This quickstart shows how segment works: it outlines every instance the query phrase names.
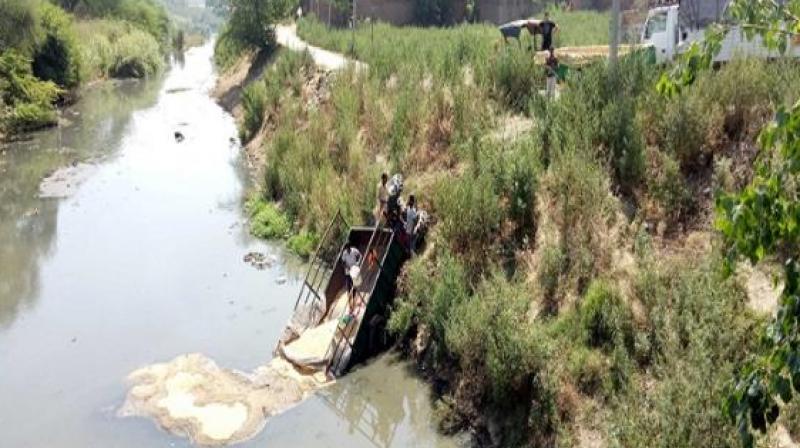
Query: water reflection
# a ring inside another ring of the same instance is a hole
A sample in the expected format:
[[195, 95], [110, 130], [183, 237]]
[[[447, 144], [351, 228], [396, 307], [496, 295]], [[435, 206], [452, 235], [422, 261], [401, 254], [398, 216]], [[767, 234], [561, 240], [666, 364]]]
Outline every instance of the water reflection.
[[61, 126], [30, 135], [25, 140], [6, 144], [0, 154], [0, 329], [12, 323], [23, 306], [30, 306], [38, 288], [40, 260], [50, 252], [54, 243], [60, 202], [56, 200], [45, 200], [37, 198], [40, 181], [57, 168], [80, 161], [95, 160], [113, 155], [118, 149], [133, 116], [133, 111], [149, 107], [156, 103], [162, 79], [156, 79], [149, 82], [126, 81], [99, 85], [85, 91], [80, 102], [74, 107], [64, 111]]
[[401, 361], [392, 353], [381, 357], [353, 372], [290, 411], [269, 421], [263, 434], [246, 446], [257, 447], [290, 447], [295, 446], [396, 448], [414, 446], [444, 448], [458, 447], [457, 441], [440, 435], [436, 430], [431, 405], [431, 395], [429, 387], [415, 375], [408, 363]]

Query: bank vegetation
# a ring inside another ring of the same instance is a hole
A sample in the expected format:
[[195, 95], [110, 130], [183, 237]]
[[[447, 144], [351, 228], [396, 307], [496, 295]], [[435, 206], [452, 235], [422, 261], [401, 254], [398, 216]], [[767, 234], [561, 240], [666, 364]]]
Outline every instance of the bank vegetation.
[[[280, 50], [269, 69], [243, 92], [241, 134], [245, 141], [261, 136], [257, 148], [264, 163], [261, 191], [250, 202], [254, 231], [269, 238], [296, 235], [313, 242], [338, 210], [353, 224], [370, 220], [377, 181], [381, 172], [401, 172], [407, 188], [435, 218], [423, 254], [407, 262], [389, 324], [400, 345], [435, 386], [440, 429], [451, 434], [470, 428], [480, 444], [510, 446], [736, 446], [741, 435], [723, 408], [737, 371], [760, 350], [759, 335], [771, 317], [749, 306], [754, 299], [747, 275], [729, 275], [721, 238], [714, 230], [715, 198], [739, 191], [753, 180], [760, 130], [774, 118], [776, 110], [800, 99], [800, 68], [795, 61], [736, 60], [717, 69], [698, 72], [693, 83], [666, 97], [655, 88], [664, 70], [639, 53], [624, 57], [615, 71], [602, 61], [571, 71], [556, 102], [543, 98], [544, 74], [524, 45], [501, 45], [497, 31], [477, 24], [440, 29], [398, 28], [382, 24], [358, 27], [353, 50], [350, 31], [330, 29], [310, 18], [299, 23], [300, 36], [317, 45], [355, 55], [369, 64], [368, 72], [319, 73], [309, 55]], [[562, 24], [561, 44], [602, 44], [606, 34]], [[796, 404], [789, 404], [780, 421], [792, 437], [800, 438]], [[528, 123], [516, 132], [499, 132], [517, 122]], [[570, 21], [569, 13], [561, 13], [560, 24]]]
[[110, 78], [146, 77], [154, 74], [163, 67], [166, 53], [171, 50], [173, 29], [164, 8], [153, 0], [0, 0], [0, 133], [12, 134], [54, 125], [57, 120], [56, 106], [73, 100], [78, 88], [94, 81]]

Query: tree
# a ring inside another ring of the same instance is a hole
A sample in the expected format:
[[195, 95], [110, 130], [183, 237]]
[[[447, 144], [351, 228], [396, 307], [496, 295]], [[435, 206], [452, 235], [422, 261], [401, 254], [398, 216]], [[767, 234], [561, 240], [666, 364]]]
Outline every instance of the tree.
[[[791, 107], [780, 107], [773, 122], [762, 131], [759, 138], [760, 152], [757, 170], [751, 184], [738, 194], [720, 196], [717, 200], [717, 226], [724, 237], [727, 269], [729, 274], [738, 260], [745, 258], [754, 264], [768, 258], [777, 259], [783, 264], [783, 287], [778, 312], [760, 336], [760, 351], [738, 372], [724, 406], [731, 421], [737, 425], [743, 446], [754, 446], [753, 431], [766, 432], [767, 427], [778, 419], [781, 404], [790, 401], [800, 390], [800, 100]], [[760, 35], [767, 46], [782, 53], [787, 50], [788, 43], [800, 33], [800, 0], [776, 1], [734, 0], [729, 7], [730, 15], [740, 23], [748, 38]], [[714, 54], [719, 51], [721, 40], [730, 29], [730, 25], [720, 25], [713, 31], [702, 45], [694, 45], [670, 74], [659, 81], [659, 90], [666, 94], [674, 94], [683, 86], [693, 82], [697, 71], [710, 67]]]
[[416, 0], [414, 4], [414, 10], [415, 22], [420, 25], [427, 26], [439, 26], [448, 24], [451, 21], [450, 0]]
[[14, 48], [21, 49], [25, 52], [32, 50], [39, 31], [39, 23], [38, 10], [36, 2], [28, 0], [0, 0], [0, 52], [9, 48]]
[[274, 23], [288, 15], [292, 4], [289, 0], [228, 0], [229, 15], [227, 32], [235, 39], [243, 43], [261, 48], [271, 45], [272, 41], [272, 27]]
[[73, 12], [78, 6], [82, 0], [52, 0], [53, 2], [67, 11]]

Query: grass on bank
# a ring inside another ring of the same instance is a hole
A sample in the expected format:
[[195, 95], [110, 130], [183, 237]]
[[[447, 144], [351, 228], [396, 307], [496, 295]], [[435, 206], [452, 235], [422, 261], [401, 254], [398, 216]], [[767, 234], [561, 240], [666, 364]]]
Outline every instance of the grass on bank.
[[[4, 59], [0, 82], [4, 85], [0, 110], [0, 131], [8, 134], [28, 131], [55, 124], [56, 120], [55, 102], [68, 100], [69, 93], [86, 82], [107, 77], [143, 77], [155, 74], [162, 66], [170, 31], [169, 22], [163, 9], [149, 0], [137, 2], [122, 0], [99, 10], [81, 9], [80, 19], [53, 3], [42, 0], [6, 0], [0, 3], [0, 16], [3, 25], [0, 31], [0, 56]], [[97, 19], [92, 16], [113, 18]]]
[[[298, 35], [314, 45], [352, 56], [370, 65], [373, 72], [384, 79], [400, 72], [400, 65], [409, 65], [432, 76], [446, 78], [462, 74], [463, 67], [470, 67], [479, 81], [490, 74], [485, 68], [490, 59], [503, 44], [496, 26], [485, 24], [466, 24], [446, 28], [399, 27], [383, 23], [370, 24], [360, 21], [355, 34], [354, 47], [352, 30], [331, 28], [311, 15], [298, 22]], [[584, 11], [576, 12], [564, 12], [556, 10], [552, 13], [561, 28], [555, 39], [556, 46], [599, 45], [607, 43], [608, 35], [608, 14]], [[521, 48], [526, 49], [531, 43], [529, 35], [523, 33]], [[514, 53], [521, 60], [530, 59], [530, 52]]]
[[[435, 219], [426, 256], [408, 263], [389, 325], [407, 344], [426, 347], [416, 358], [444, 390], [436, 408], [444, 430], [455, 430], [477, 423], [479, 437], [491, 438], [487, 427], [497, 428], [502, 446], [575, 446], [581, 430], [590, 424], [610, 446], [729, 446], [736, 441], [736, 428], [727, 424], [720, 409], [730, 375], [752, 348], [746, 336], [764, 322], [746, 309], [746, 295], [735, 279], [723, 279], [718, 255], [701, 251], [676, 259], [659, 254], [654, 239], [708, 226], [709, 190], [737, 188], [752, 176], [747, 148], [778, 105], [798, 99], [800, 72], [795, 62], [736, 60], [717, 71], [702, 73], [696, 83], [671, 100], [657, 95], [653, 87], [661, 69], [635, 57], [624, 58], [616, 80], [603, 63], [590, 66], [570, 78], [558, 102], [545, 102], [536, 92], [543, 80], [522, 80], [536, 69], [516, 64], [527, 50], [513, 47], [470, 47], [467, 26], [447, 30], [389, 29], [385, 32], [418, 44], [383, 60], [376, 56], [366, 77], [347, 71], [330, 78], [317, 79], [304, 55], [278, 54], [275, 72], [268, 72], [246, 113], [247, 134], [266, 128], [263, 200], [273, 202], [298, 231], [317, 232], [340, 209], [351, 223], [369, 219], [379, 172], [403, 172], [409, 194], [415, 194]], [[501, 113], [526, 112], [536, 119], [532, 130], [507, 143], [489, 138]], [[427, 32], [443, 33], [440, 39], [421, 39]], [[361, 28], [356, 37], [364, 40], [370, 31]], [[626, 265], [618, 252], [631, 256]]]

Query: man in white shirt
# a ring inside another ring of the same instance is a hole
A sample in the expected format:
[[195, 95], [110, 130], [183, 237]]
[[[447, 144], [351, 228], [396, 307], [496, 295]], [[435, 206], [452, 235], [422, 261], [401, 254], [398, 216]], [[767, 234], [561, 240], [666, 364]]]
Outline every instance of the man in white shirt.
[[416, 241], [417, 237], [416, 228], [419, 216], [414, 195], [410, 195], [409, 198], [408, 204], [405, 210], [404, 219], [405, 230], [408, 237], [409, 251], [413, 256], [416, 249]]
[[354, 280], [351, 274], [352, 268], [359, 266], [363, 255], [349, 242], [347, 242], [341, 257], [344, 264], [345, 275], [346, 279], [346, 286], [348, 293], [352, 293], [354, 285]]
[[388, 178], [388, 173], [383, 173], [379, 184], [377, 188], [377, 209], [375, 213], [375, 221], [377, 225], [380, 222], [382, 217], [386, 210], [389, 197], [389, 194], [387, 186]]

